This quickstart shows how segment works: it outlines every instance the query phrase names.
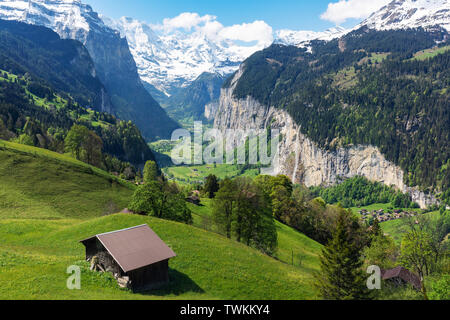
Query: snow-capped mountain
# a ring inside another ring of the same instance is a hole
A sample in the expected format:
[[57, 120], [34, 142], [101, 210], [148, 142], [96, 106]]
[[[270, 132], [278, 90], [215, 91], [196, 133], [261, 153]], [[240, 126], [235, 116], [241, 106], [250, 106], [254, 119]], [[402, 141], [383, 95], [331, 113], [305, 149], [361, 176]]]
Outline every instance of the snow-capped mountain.
[[[173, 88], [185, 87], [191, 83], [203, 73], [216, 73], [222, 75], [227, 75], [237, 70], [241, 62], [257, 51], [262, 50], [273, 42], [271, 41], [265, 44], [244, 44], [229, 40], [211, 38], [202, 31], [188, 32], [177, 30], [170, 33], [162, 33], [154, 30], [151, 25], [131, 18], [124, 17], [118, 20], [113, 20], [106, 17], [101, 17], [107, 25], [119, 31], [121, 35], [127, 38], [132, 53], [136, 61], [141, 79], [169, 95]], [[274, 42], [289, 45], [295, 45], [305, 41], [316, 39], [329, 40], [345, 34], [346, 30], [340, 27], [336, 27], [323, 32], [283, 30], [274, 32], [272, 38]]]
[[395, 0], [373, 14], [359, 25], [357, 27], [367, 26], [372, 29], [381, 30], [397, 29], [416, 28], [421, 27], [426, 29], [432, 27], [439, 26], [444, 28], [448, 31], [450, 31], [450, 0]]
[[14, 20], [47, 27], [55, 31], [62, 37], [76, 39], [85, 44], [88, 36], [89, 32], [106, 33], [114, 35], [116, 31], [107, 27], [89, 5], [84, 4], [78, 0], [13, 0], [11, 1], [0, 1], [0, 18], [7, 20]]
[[275, 43], [289, 45], [297, 45], [308, 41], [315, 40], [321, 40], [328, 41], [333, 39], [338, 38], [346, 34], [349, 30], [339, 26], [335, 27], [322, 32], [310, 31], [297, 31], [284, 29], [275, 32]]
[[93, 9], [79, 0], [0, 0], [0, 19], [13, 20], [46, 27], [53, 30], [59, 34], [61, 38], [78, 40], [85, 45], [94, 62], [97, 75], [107, 90], [113, 104], [113, 110], [103, 110], [112, 112], [121, 119], [134, 121], [141, 129], [144, 136], [150, 139], [157, 137], [168, 136], [176, 125], [165, 113], [158, 104], [144, 88], [139, 76], [134, 58], [131, 53], [126, 38], [121, 38], [119, 32], [107, 26]]
[[150, 25], [130, 18], [122, 18], [116, 21], [103, 17], [106, 24], [120, 32], [122, 36], [127, 38], [131, 51], [135, 59], [141, 79], [146, 82], [151, 84], [159, 90], [169, 95], [173, 87], [183, 87], [191, 83], [204, 72], [217, 73], [221, 75], [226, 75], [235, 71], [243, 60], [256, 51], [264, 48], [256, 47], [248, 48], [236, 46], [231, 42], [210, 40], [203, 32], [189, 33], [178, 31], [168, 34], [157, 34]]
[[[237, 70], [241, 62], [257, 51], [262, 50], [273, 42], [288, 45], [295, 45], [307, 47], [310, 40], [331, 40], [342, 36], [351, 31], [340, 27], [332, 28], [323, 32], [285, 30], [271, 31], [270, 25], [268, 41], [261, 42], [241, 42], [209, 34], [202, 29], [187, 30], [177, 29], [168, 31], [158, 29], [153, 25], [130, 18], [115, 20], [99, 15], [89, 6], [78, 0], [27, 0], [6, 1], [0, 0], [0, 18], [21, 21], [46, 26], [56, 31], [64, 38], [71, 38], [79, 40], [85, 44], [102, 74], [103, 67], [111, 63], [106, 58], [114, 51], [117, 56], [117, 50], [105, 47], [103, 50], [98, 44], [106, 37], [120, 43], [120, 35], [128, 40], [121, 44], [118, 54], [122, 56], [119, 70], [112, 68], [118, 72], [138, 73], [143, 82], [159, 90], [157, 93], [164, 96], [161, 92], [169, 96], [177, 89], [186, 87], [195, 81], [202, 73], [215, 73], [225, 76]], [[450, 0], [395, 0], [382, 8], [352, 30], [365, 26], [379, 30], [418, 27], [427, 27], [439, 25], [450, 30]], [[103, 71], [105, 83], [110, 80]]]

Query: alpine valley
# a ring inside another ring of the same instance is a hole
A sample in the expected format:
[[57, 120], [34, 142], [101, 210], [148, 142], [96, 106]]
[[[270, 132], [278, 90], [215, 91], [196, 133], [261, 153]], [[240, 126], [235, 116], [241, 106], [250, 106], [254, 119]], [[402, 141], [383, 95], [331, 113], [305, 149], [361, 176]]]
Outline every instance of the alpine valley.
[[253, 128], [260, 129], [270, 126], [279, 129], [282, 134], [280, 166], [274, 172], [289, 175], [294, 181], [311, 186], [335, 184], [339, 179], [360, 176], [394, 186], [407, 193], [423, 208], [437, 203], [436, 194], [448, 203], [450, 174], [448, 167], [450, 155], [449, 134], [449, 107], [448, 76], [450, 4], [446, 1], [406, 1], [394, 1], [341, 37], [327, 41], [318, 40], [303, 42], [294, 47], [276, 44], [253, 55], [241, 64], [240, 69], [228, 79], [221, 91], [220, 102], [215, 115], [215, 127], [221, 130]]
[[[187, 12], [159, 21], [145, 21], [116, 14], [129, 3], [110, 2], [113, 18], [93, 9], [95, 0], [0, 0], [0, 300], [259, 300], [450, 300], [450, 0], [399, 0], [385, 1], [329, 0], [328, 7], [311, 1], [295, 3], [308, 13], [313, 7], [326, 12], [313, 18], [338, 22], [349, 16], [356, 22], [309, 30], [275, 29], [263, 20], [242, 21], [234, 25], [223, 25], [217, 16]], [[184, 301], [182, 311], [167, 307], [166, 316], [234, 314], [276, 314], [269, 305], [226, 305], [224, 310]], [[380, 269], [380, 289], [372, 290], [366, 277]], [[228, 0], [233, 16], [242, 17], [245, 6], [234, 8], [238, 0]], [[242, 155], [256, 162], [221, 161], [231, 155]], [[210, 155], [216, 161], [191, 164], [189, 160]], [[264, 150], [277, 158], [269, 165], [263, 162]], [[284, 0], [272, 4], [287, 15]], [[213, 10], [217, 2], [205, 2], [204, 11]], [[252, 130], [269, 135], [247, 137]], [[182, 153], [186, 161], [181, 164], [174, 158]], [[261, 14], [273, 15], [261, 4]], [[211, 142], [196, 140], [198, 133]]]
[[56, 32], [62, 39], [75, 39], [82, 43], [88, 51], [94, 63], [96, 70], [96, 74], [105, 87], [108, 98], [100, 107], [100, 111], [112, 113], [122, 119], [134, 121], [142, 131], [144, 136], [150, 139], [169, 137], [171, 132], [177, 127], [176, 123], [168, 117], [158, 104], [144, 88], [137, 72], [136, 64], [131, 54], [126, 39], [121, 38], [118, 32], [106, 26], [90, 6], [75, 0], [44, 0], [40, 1], [0, 1], [0, 19], [13, 20], [24, 22], [49, 28]]

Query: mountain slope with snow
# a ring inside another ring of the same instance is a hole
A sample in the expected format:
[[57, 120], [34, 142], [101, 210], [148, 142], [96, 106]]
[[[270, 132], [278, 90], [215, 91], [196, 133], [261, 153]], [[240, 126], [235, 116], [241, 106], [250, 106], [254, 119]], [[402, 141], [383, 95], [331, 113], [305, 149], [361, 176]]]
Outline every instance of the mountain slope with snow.
[[153, 29], [152, 25], [130, 18], [124, 17], [118, 20], [113, 20], [106, 17], [102, 17], [108, 26], [119, 31], [123, 37], [127, 38], [132, 53], [136, 61], [141, 79], [170, 96], [175, 88], [185, 87], [189, 85], [203, 73], [215, 73], [222, 76], [232, 73], [237, 70], [241, 62], [257, 51], [264, 49], [273, 42], [289, 45], [295, 45], [305, 41], [316, 39], [329, 40], [345, 34], [346, 30], [338, 27], [323, 32], [305, 31], [282, 30], [272, 33], [272, 40], [264, 45], [260, 43], [246, 43], [234, 41], [227, 39], [217, 39], [208, 35], [202, 30], [197, 30], [193, 32], [188, 32], [184, 30], [175, 30], [169, 33], [159, 32]]
[[112, 99], [114, 114], [122, 119], [134, 121], [142, 131], [145, 137], [149, 139], [160, 137], [168, 137], [178, 125], [168, 117], [164, 111], [144, 88], [137, 70], [136, 63], [125, 38], [121, 38], [119, 32], [105, 25], [96, 12], [89, 6], [78, 0], [17, 0], [13, 1], [0, 1], [0, 19], [20, 21], [49, 28], [58, 33], [62, 38], [78, 40], [85, 45], [94, 62], [97, 75], [104, 85]]
[[[131, 18], [122, 18], [116, 21], [102, 16], [106, 25], [120, 32], [122, 36], [127, 38], [132, 53], [137, 64], [139, 75], [147, 87], [152, 87], [151, 94], [159, 98], [160, 103], [165, 103], [165, 95], [170, 96], [182, 88], [186, 88], [192, 83], [203, 73], [215, 73], [222, 76], [236, 71], [240, 63], [257, 51], [264, 49], [273, 42], [279, 44], [309, 47], [312, 40], [321, 40], [328, 41], [343, 36], [352, 30], [337, 27], [321, 32], [311, 31], [279, 30], [270, 32], [272, 41], [265, 43], [245, 43], [211, 36], [201, 28], [190, 30], [176, 29], [167, 31], [161, 30], [154, 26]], [[449, 0], [395, 0], [372, 15], [353, 30], [366, 26], [380, 30], [413, 27], [427, 27], [437, 25], [445, 27], [449, 25]]]
[[[337, 27], [321, 32], [312, 31], [278, 30], [272, 33], [273, 41], [265, 45], [250, 43], [245, 43], [209, 37], [206, 33], [201, 30], [189, 31], [177, 29], [167, 33], [155, 30], [153, 26], [130, 18], [122, 18], [118, 20], [103, 18], [106, 24], [112, 28], [120, 31], [121, 35], [127, 38], [132, 53], [136, 61], [141, 79], [169, 95], [177, 88], [186, 87], [204, 72], [223, 75], [231, 73], [237, 70], [240, 63], [257, 51], [264, 49], [273, 42], [286, 45], [309, 46], [309, 42], [313, 40], [322, 40], [327, 41], [344, 36], [350, 31], [341, 27]], [[363, 22], [357, 26], [353, 30], [366, 26], [372, 29], [380, 30], [440, 26], [450, 30], [450, 0], [394, 0], [389, 4], [373, 14]]]
[[[89, 6], [78, 0], [62, 0], [0, 1], [0, 18], [21, 21], [46, 26], [56, 31], [64, 38], [76, 39], [85, 44], [97, 65], [99, 76], [108, 88], [119, 92], [120, 99], [112, 99], [118, 103], [123, 104], [135, 97], [129, 96], [123, 100], [123, 96], [136, 91], [122, 88], [124, 74], [142, 95], [141, 81], [150, 93], [161, 103], [181, 88], [186, 88], [191, 84], [203, 73], [210, 73], [224, 76], [235, 72], [241, 63], [254, 53], [267, 47], [273, 43], [309, 47], [312, 40], [330, 40], [341, 37], [351, 31], [338, 26], [322, 32], [310, 31], [279, 30], [274, 31], [262, 21], [253, 22], [262, 26], [261, 32], [265, 33], [264, 41], [239, 41], [218, 31], [235, 27], [224, 27], [213, 17], [205, 16], [208, 21], [203, 25], [188, 29], [179, 28], [167, 29], [130, 18], [114, 20], [99, 15]], [[353, 30], [366, 26], [378, 30], [439, 26], [450, 29], [450, 0], [394, 0], [357, 26]], [[118, 115], [126, 118], [134, 118], [130, 113], [131, 105], [123, 105], [117, 108], [123, 112]]]
[[399, 29], [416, 28], [421, 27], [426, 29], [427, 28], [438, 26], [450, 31], [450, 0], [395, 0], [390, 3], [373, 14], [359, 25], [355, 28], [366, 26], [371, 29], [382, 30]]
[[76, 39], [85, 44], [88, 36], [90, 32], [105, 33], [113, 35], [117, 32], [107, 27], [106, 27], [89, 5], [84, 4], [78, 0], [34, 0], [30, 1], [22, 0], [13, 0], [11, 1], [0, 1], [0, 18], [7, 20], [14, 20], [47, 27], [57, 32], [62, 37]]
[[126, 37], [129, 43], [131, 51], [135, 59], [142, 80], [149, 83], [169, 95], [174, 87], [184, 87], [193, 82], [200, 75], [205, 72], [216, 73], [223, 75], [229, 74], [235, 71], [243, 60], [255, 52], [264, 48], [259, 46], [238, 46], [230, 41], [214, 41], [201, 31], [190, 33], [177, 30], [168, 34], [156, 33], [149, 24], [129, 18], [122, 18], [116, 21], [103, 17], [104, 21], [111, 27], [120, 31], [121, 35]]
[[276, 32], [275, 40], [274, 42], [278, 44], [293, 45], [297, 45], [308, 41], [315, 40], [321, 40], [328, 41], [333, 39], [338, 38], [346, 34], [349, 30], [338, 26], [337, 27], [331, 28], [327, 30], [322, 32], [310, 31], [297, 31], [284, 29]]

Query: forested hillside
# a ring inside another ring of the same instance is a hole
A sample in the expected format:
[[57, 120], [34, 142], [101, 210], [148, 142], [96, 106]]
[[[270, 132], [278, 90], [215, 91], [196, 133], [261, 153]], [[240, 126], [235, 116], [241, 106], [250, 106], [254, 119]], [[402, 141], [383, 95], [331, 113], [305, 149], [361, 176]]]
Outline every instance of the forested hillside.
[[110, 111], [109, 99], [102, 84], [95, 75], [95, 69], [89, 54], [82, 44], [73, 40], [61, 40], [58, 35], [49, 29], [20, 23], [0, 20], [0, 139], [9, 140], [61, 152], [67, 151], [64, 144], [67, 134], [74, 124], [82, 125], [97, 135], [101, 140], [97, 139], [96, 144], [105, 154], [102, 159], [93, 164], [114, 172], [120, 172], [128, 165], [120, 162], [130, 162], [136, 166], [153, 159], [153, 155], [143, 138], [139, 130], [132, 122], [120, 120], [100, 110]]
[[23, 143], [60, 152], [65, 152], [64, 141], [68, 132], [74, 124], [83, 125], [97, 134], [101, 139], [104, 152], [121, 160], [138, 165], [153, 158], [153, 154], [142, 137], [138, 128], [132, 122], [119, 120], [108, 114], [83, 108], [69, 97], [62, 97], [54, 92], [50, 87], [45, 86], [28, 75], [19, 76], [0, 70], [0, 139], [8, 140], [17, 139]]
[[[304, 48], [276, 45], [254, 55], [244, 63], [244, 72], [237, 84], [234, 94], [236, 98], [244, 98], [250, 95], [263, 104], [286, 109], [301, 127], [303, 132], [322, 147], [328, 149], [355, 144], [369, 144], [378, 146], [387, 159], [401, 166], [406, 173], [405, 182], [411, 186], [418, 185], [425, 189], [448, 192], [450, 180], [450, 170], [448, 160], [450, 156], [450, 90], [448, 33], [442, 29], [427, 33], [423, 30], [372, 31], [367, 29], [360, 29], [340, 39], [327, 42], [315, 41], [311, 43], [312, 55]], [[422, 50], [432, 48], [425, 55]], [[231, 84], [227, 80], [226, 87]]]
[[163, 103], [167, 106], [166, 111], [177, 120], [191, 119], [196, 120], [202, 120], [204, 117], [205, 105], [212, 101], [217, 100], [220, 96], [220, 89], [226, 78], [219, 74], [207, 73], [202, 73], [195, 81], [185, 88], [181, 88]]
[[46, 82], [54, 88], [59, 93], [63, 92], [68, 94], [83, 107], [90, 107], [98, 111], [111, 112], [111, 103], [104, 87], [96, 75], [94, 64], [88, 52], [80, 42], [73, 40], [63, 40], [55, 33], [49, 29], [17, 22], [0, 20], [0, 69], [16, 74], [28, 74], [33, 75], [37, 82]]

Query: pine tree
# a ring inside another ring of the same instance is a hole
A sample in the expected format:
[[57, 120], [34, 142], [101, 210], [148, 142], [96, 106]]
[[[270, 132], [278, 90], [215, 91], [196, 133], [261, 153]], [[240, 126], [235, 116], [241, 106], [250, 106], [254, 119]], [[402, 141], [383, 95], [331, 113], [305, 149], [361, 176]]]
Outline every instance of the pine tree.
[[366, 285], [364, 275], [362, 271], [363, 260], [361, 258], [362, 249], [352, 237], [353, 232], [349, 232], [348, 212], [342, 209], [339, 214], [337, 222], [337, 226], [332, 239], [322, 251], [320, 258], [321, 273], [315, 275], [317, 288], [318, 288], [322, 298], [329, 300], [364, 300], [369, 298], [369, 294]]
[[379, 236], [383, 236], [384, 234], [379, 223], [379, 222], [378, 218], [375, 218], [373, 222], [373, 224], [371, 230], [371, 237], [374, 238]]
[[219, 185], [218, 180], [216, 176], [211, 174], [206, 179], [204, 190], [204, 191], [208, 197], [208, 198], [212, 199], [214, 198], [216, 193], [219, 189]]

